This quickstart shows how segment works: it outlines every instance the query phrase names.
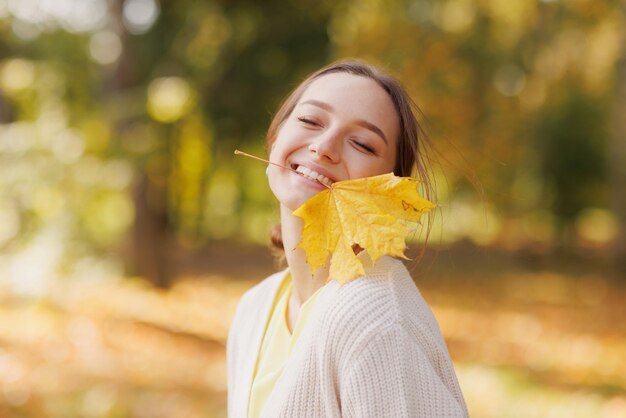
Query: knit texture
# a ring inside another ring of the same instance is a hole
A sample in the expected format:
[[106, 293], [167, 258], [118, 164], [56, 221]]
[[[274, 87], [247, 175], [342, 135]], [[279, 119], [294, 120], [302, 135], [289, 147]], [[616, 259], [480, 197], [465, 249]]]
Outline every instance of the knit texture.
[[[367, 268], [365, 276], [342, 286], [333, 281], [319, 298], [314, 311], [302, 332], [261, 414], [262, 418], [325, 417], [467, 417], [467, 411], [449, 354], [436, 321], [403, 264], [391, 257], [382, 257], [376, 264]], [[269, 277], [245, 293], [240, 302], [230, 330], [227, 345], [228, 387], [228, 410], [230, 418], [246, 418], [254, 367], [272, 303], [284, 272]]]

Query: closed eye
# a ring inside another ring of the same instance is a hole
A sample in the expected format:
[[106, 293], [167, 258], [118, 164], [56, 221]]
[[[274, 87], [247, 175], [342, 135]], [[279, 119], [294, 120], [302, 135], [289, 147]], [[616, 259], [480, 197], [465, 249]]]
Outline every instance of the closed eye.
[[370, 146], [366, 144], [356, 140], [352, 140], [353, 144], [358, 148], [365, 151], [366, 152], [371, 154], [375, 154], [375, 149]]
[[320, 126], [320, 124], [306, 116], [301, 116], [297, 119], [301, 122], [308, 125], [315, 126]]

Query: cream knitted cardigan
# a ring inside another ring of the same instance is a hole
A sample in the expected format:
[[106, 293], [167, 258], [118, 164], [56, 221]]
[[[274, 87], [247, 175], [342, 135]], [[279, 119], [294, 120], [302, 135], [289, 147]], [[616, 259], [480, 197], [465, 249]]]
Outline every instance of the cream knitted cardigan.
[[[382, 257], [375, 265], [368, 268], [365, 276], [341, 286], [335, 281], [329, 282], [317, 301], [314, 311], [302, 332], [262, 413], [262, 418], [393, 417], [467, 417], [467, 411], [448, 351], [436, 321], [403, 264], [391, 257]], [[268, 277], [243, 295], [232, 323], [227, 343], [228, 388], [228, 418], [247, 418], [249, 395], [258, 352], [275, 294], [285, 273], [281, 272]]]

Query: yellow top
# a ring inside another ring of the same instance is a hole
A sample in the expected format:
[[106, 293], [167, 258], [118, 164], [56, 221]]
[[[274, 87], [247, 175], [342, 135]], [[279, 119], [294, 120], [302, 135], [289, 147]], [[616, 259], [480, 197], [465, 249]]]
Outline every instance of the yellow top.
[[283, 370], [285, 364], [301, 332], [312, 312], [316, 301], [323, 287], [319, 289], [301, 306], [292, 334], [287, 326], [287, 307], [292, 288], [291, 273], [287, 273], [280, 286], [273, 304], [257, 360], [250, 397], [248, 417], [253, 418], [259, 417], [263, 408]]

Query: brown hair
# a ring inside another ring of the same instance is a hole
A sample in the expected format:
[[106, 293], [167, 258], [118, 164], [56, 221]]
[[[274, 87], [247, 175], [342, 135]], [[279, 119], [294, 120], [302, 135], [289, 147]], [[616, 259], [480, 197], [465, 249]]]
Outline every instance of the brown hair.
[[[396, 160], [393, 172], [398, 176], [414, 176], [422, 183], [422, 191], [425, 198], [432, 200], [433, 188], [430, 172], [430, 166], [427, 154], [424, 150], [431, 148], [430, 142], [415, 115], [422, 116], [422, 112], [411, 99], [400, 82], [373, 65], [354, 60], [343, 60], [324, 67], [310, 75], [301, 83], [284, 99], [270, 124], [266, 137], [266, 149], [268, 153], [280, 129], [285, 121], [290, 115], [306, 89], [317, 79], [325, 75], [336, 73], [346, 73], [364, 77], [374, 80], [389, 94], [399, 117], [399, 136], [397, 141]], [[280, 225], [275, 225], [271, 231], [271, 240], [275, 251], [278, 255], [284, 250], [280, 230]], [[429, 215], [427, 227], [427, 237], [431, 226], [431, 219]]]

